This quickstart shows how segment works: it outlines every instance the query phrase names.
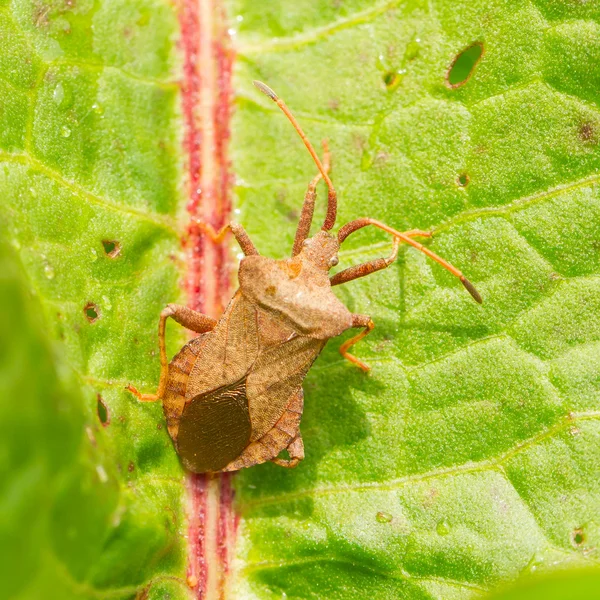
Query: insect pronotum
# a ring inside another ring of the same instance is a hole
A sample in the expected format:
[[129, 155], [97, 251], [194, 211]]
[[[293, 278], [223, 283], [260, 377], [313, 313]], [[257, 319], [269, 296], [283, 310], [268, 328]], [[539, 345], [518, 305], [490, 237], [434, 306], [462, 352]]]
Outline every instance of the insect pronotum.
[[[195, 473], [232, 471], [269, 461], [285, 467], [295, 467], [304, 457], [304, 448], [299, 428], [303, 407], [302, 383], [309, 369], [329, 339], [353, 327], [363, 330], [342, 344], [339, 350], [344, 357], [365, 371], [369, 366], [348, 351], [375, 327], [369, 315], [351, 313], [334, 295], [331, 288], [386, 268], [395, 260], [401, 241], [424, 253], [458, 278], [477, 302], [483, 301], [476, 289], [460, 271], [413, 238], [432, 235], [420, 230], [400, 232], [377, 220], [367, 217], [350, 221], [334, 235], [330, 232], [336, 221], [337, 195], [329, 175], [329, 152], [325, 142], [323, 163], [285, 103], [265, 84], [255, 81], [255, 86], [279, 106], [301, 137], [319, 170], [306, 191], [290, 259], [277, 260], [261, 256], [241, 225], [229, 224], [218, 232], [202, 221], [196, 225], [217, 243], [231, 230], [245, 255], [239, 266], [239, 288], [218, 321], [185, 306], [170, 304], [161, 312], [159, 323], [160, 377], [157, 394], [141, 394], [132, 385], [127, 388], [142, 401], [162, 400], [170, 436], [185, 467]], [[349, 235], [370, 224], [392, 235], [394, 248], [389, 256], [346, 268], [330, 277], [328, 271], [338, 263], [338, 249]], [[186, 344], [169, 364], [165, 348], [165, 322], [169, 317], [199, 335]], [[316, 186], [322, 177], [328, 189], [327, 214], [320, 231], [309, 238], [316, 197]], [[290, 458], [279, 457], [286, 449]]]

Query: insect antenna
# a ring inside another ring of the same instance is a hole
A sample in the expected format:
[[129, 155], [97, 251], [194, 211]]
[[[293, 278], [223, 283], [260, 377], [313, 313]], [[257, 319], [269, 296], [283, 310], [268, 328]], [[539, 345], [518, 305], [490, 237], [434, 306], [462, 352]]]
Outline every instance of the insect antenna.
[[480, 304], [483, 302], [482, 297], [472, 283], [463, 275], [461, 271], [426, 247], [405, 234], [400, 232], [377, 220], [369, 218], [361, 218], [348, 223], [341, 228], [338, 233], [338, 240], [341, 245], [346, 238], [351, 234], [361, 228], [370, 225], [377, 227], [389, 233], [398, 239], [414, 247], [428, 256], [458, 278], [473, 298]]
[[263, 93], [276, 103], [286, 116], [301, 138], [312, 157], [328, 188], [328, 203], [327, 212], [322, 229], [328, 231], [332, 229], [336, 221], [337, 203], [337, 195], [332, 182], [328, 175], [326, 170], [318, 156], [314, 148], [308, 139], [297, 121], [283, 100], [277, 96], [275, 92], [267, 85], [259, 81], [254, 80], [253, 84]]

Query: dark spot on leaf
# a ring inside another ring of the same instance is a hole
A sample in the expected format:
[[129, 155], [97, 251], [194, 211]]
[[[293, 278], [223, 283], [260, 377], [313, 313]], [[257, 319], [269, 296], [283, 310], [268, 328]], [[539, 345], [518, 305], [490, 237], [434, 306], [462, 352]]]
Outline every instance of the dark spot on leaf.
[[102, 244], [105, 252], [107, 256], [111, 258], [115, 258], [119, 255], [121, 250], [121, 246], [118, 241], [104, 240], [103, 239]]
[[133, 472], [135, 469], [135, 463], [134, 465], [133, 461], [130, 461], [128, 465], [128, 472]]
[[157, 429], [160, 430], [162, 430], [163, 426], [162, 423], [158, 423], [157, 425]]
[[100, 316], [100, 312], [98, 306], [95, 304], [90, 302], [85, 305], [84, 309], [84, 313], [89, 322], [92, 323], [96, 321]]
[[598, 125], [593, 122], [585, 122], [580, 125], [578, 134], [580, 139], [582, 142], [590, 145], [594, 145], [598, 144], [599, 139], [598, 132]]
[[390, 158], [390, 154], [386, 152], [382, 151], [378, 151], [380, 152], [377, 152], [374, 158], [374, 162], [375, 166], [379, 166], [379, 167], [384, 165], [388, 162]]
[[583, 530], [584, 529], [579, 528], [574, 530], [571, 534], [571, 541], [573, 546], [577, 547], [581, 546], [584, 542], [585, 540], [585, 536]]
[[48, 16], [52, 7], [48, 5], [38, 1], [35, 5], [35, 8], [32, 15], [34, 25], [39, 28], [44, 28], [49, 25], [49, 21]]
[[470, 179], [467, 173], [462, 173], [457, 177], [457, 182], [460, 187], [465, 187], [469, 184], [470, 180]]
[[476, 42], [457, 55], [447, 72], [446, 77], [446, 84], [451, 88], [457, 88], [465, 84], [473, 74], [475, 67], [483, 55], [484, 48], [482, 42]]
[[108, 409], [103, 399], [99, 393], [97, 396], [97, 411], [98, 417], [102, 425], [106, 427], [110, 424], [110, 417]]

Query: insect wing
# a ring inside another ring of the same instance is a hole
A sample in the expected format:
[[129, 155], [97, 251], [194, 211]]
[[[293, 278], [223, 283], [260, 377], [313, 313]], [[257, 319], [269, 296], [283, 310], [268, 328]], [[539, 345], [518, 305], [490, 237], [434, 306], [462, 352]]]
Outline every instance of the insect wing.
[[246, 384], [246, 391], [252, 427], [251, 442], [259, 439], [272, 428], [281, 416], [293, 395], [300, 389], [304, 378], [310, 367], [321, 351], [326, 341], [299, 336], [295, 336], [285, 342], [266, 349], [261, 353], [248, 376]]
[[249, 442], [251, 430], [246, 393], [246, 383], [245, 379], [195, 398], [185, 406], [180, 423], [177, 445], [178, 452], [185, 467], [196, 473], [219, 471], [241, 454]]
[[210, 342], [204, 345], [198, 356], [190, 375], [185, 396], [189, 399], [204, 395], [210, 392], [233, 384], [241, 380], [246, 374], [256, 359], [259, 349], [259, 343], [256, 308], [239, 293], [234, 296], [227, 309], [212, 332]]

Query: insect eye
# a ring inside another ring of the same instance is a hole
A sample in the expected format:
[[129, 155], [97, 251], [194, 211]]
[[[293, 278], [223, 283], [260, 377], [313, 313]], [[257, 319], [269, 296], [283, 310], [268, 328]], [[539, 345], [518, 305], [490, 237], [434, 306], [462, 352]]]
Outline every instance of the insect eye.
[[339, 259], [337, 256], [333, 256], [330, 260], [329, 263], [330, 267], [334, 267], [339, 264]]

